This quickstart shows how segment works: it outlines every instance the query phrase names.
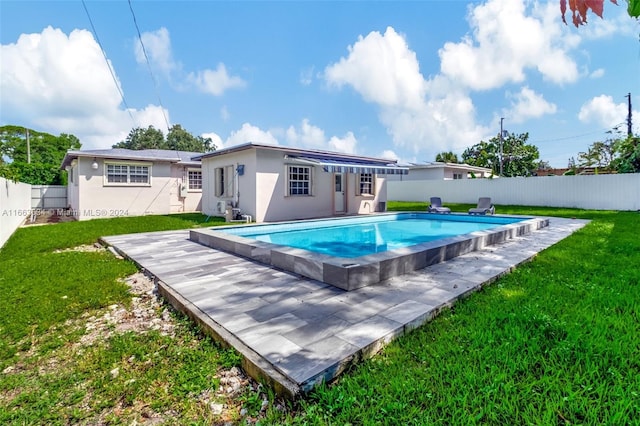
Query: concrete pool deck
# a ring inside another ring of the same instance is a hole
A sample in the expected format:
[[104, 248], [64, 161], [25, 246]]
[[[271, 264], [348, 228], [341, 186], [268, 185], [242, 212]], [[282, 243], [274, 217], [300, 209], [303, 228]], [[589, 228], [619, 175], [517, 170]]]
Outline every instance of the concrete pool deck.
[[307, 392], [322, 381], [330, 381], [352, 364], [375, 353], [395, 338], [427, 322], [454, 302], [498, 278], [543, 250], [565, 238], [588, 223], [584, 220], [549, 218], [549, 226], [502, 243], [484, 248], [435, 265], [386, 280], [374, 285], [349, 291], [204, 246], [189, 240], [189, 230], [102, 237], [102, 241], [133, 261], [156, 281], [159, 293], [170, 303], [202, 326], [204, 331], [236, 349], [243, 357], [243, 367], [251, 376], [272, 386], [278, 393], [292, 397]]

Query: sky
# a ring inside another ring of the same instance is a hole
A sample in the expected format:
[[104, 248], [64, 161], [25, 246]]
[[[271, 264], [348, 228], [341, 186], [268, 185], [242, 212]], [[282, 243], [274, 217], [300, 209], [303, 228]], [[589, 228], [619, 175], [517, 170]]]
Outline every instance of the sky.
[[65, 132], [79, 137], [83, 149], [105, 149], [125, 139], [131, 128], [153, 126], [164, 131], [177, 123], [193, 134], [211, 138], [218, 149], [249, 142], [334, 151], [411, 162], [431, 162], [439, 152], [451, 151], [460, 156], [465, 149], [499, 134], [501, 122], [506, 132], [529, 135], [528, 143], [538, 146], [540, 158], [554, 167], [564, 167], [596, 141], [605, 141], [616, 127], [626, 134], [629, 92], [632, 101], [633, 133], [640, 133], [640, 23], [626, 14], [626, 5], [605, 4], [603, 20], [591, 14], [588, 24], [579, 28], [562, 23], [558, 1], [495, 0], [479, 1], [123, 1], [0, 1], [0, 125], [18, 125], [57, 135]]

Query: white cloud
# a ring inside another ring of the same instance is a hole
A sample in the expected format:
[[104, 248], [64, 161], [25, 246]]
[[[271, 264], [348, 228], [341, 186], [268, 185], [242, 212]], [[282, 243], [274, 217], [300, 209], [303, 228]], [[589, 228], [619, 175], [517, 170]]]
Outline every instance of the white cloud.
[[324, 131], [318, 127], [310, 124], [308, 119], [303, 119], [303, 120], [298, 131], [294, 126], [290, 126], [286, 131], [285, 136], [287, 143], [292, 146], [296, 146], [314, 149], [321, 149], [325, 147], [326, 141]]
[[506, 83], [524, 81], [526, 69], [537, 69], [544, 78], [558, 84], [573, 82], [579, 77], [576, 63], [568, 56], [568, 51], [579, 42], [578, 36], [563, 34], [559, 23], [557, 6], [550, 3], [543, 7], [534, 7], [531, 17], [527, 15], [526, 1], [522, 0], [492, 0], [470, 9], [468, 20], [472, 30], [472, 35], [466, 37], [459, 43], [447, 42], [439, 52], [441, 60], [441, 72], [455, 81], [475, 90], [485, 90], [499, 87]]
[[392, 160], [399, 160], [399, 156], [393, 151], [391, 150], [385, 150], [378, 156], [381, 158]]
[[146, 59], [144, 53], [146, 52], [148, 58], [154, 71], [158, 69], [167, 77], [175, 70], [180, 67], [173, 58], [169, 31], [163, 27], [158, 30], [153, 32], [146, 32], [141, 34], [142, 42], [144, 46], [144, 51], [139, 39], [135, 44], [135, 53], [136, 61], [140, 64], [146, 64]]
[[217, 149], [222, 149], [224, 146], [224, 142], [221, 137], [217, 134], [213, 132], [209, 133], [203, 133], [201, 136], [204, 138], [209, 138], [211, 139], [213, 144], [216, 148]]
[[394, 29], [389, 27], [383, 35], [375, 31], [364, 37], [360, 37], [354, 45], [349, 47], [349, 55], [326, 67], [324, 75], [329, 85], [337, 87], [348, 85], [357, 91], [366, 101], [376, 104], [380, 108], [379, 117], [391, 136], [395, 146], [408, 148], [415, 152], [426, 151], [436, 152], [443, 149], [453, 149], [466, 146], [477, 142], [486, 134], [486, 130], [475, 124], [475, 109], [469, 95], [445, 77], [437, 76], [427, 81], [420, 72], [416, 55], [409, 47], [406, 42]]
[[214, 95], [215, 96], [221, 96], [226, 90], [234, 88], [241, 88], [246, 86], [246, 82], [239, 77], [229, 75], [224, 64], [223, 63], [219, 63], [216, 70], [212, 70], [208, 69], [189, 74], [187, 80], [202, 92]]
[[581, 122], [595, 124], [610, 128], [626, 122], [628, 110], [628, 105], [624, 102], [616, 104], [611, 96], [605, 95], [600, 95], [583, 104], [577, 116]]
[[604, 76], [605, 74], [605, 70], [601, 68], [595, 70], [590, 73], [589, 78], [594, 79], [600, 78]]
[[350, 154], [356, 154], [357, 139], [352, 132], [348, 132], [345, 136], [341, 138], [335, 136], [331, 137], [328, 143], [330, 150]]
[[100, 48], [88, 30], [74, 30], [68, 35], [57, 29], [48, 26], [41, 33], [21, 34], [16, 43], [1, 45], [0, 82], [2, 121], [6, 123], [16, 123], [52, 134], [69, 133], [78, 137], [85, 148], [107, 148], [123, 139], [132, 127], [138, 126], [145, 127], [151, 124], [162, 129], [166, 127], [161, 109], [153, 104], [141, 110], [131, 109], [132, 121], [128, 111], [121, 107], [121, 98], [116, 85], [120, 86], [120, 81], [114, 82], [104, 57]]
[[554, 114], [558, 107], [554, 104], [546, 101], [542, 95], [537, 93], [528, 87], [523, 87], [519, 93], [513, 94], [508, 94], [507, 96], [512, 99], [510, 110], [504, 114], [513, 122], [517, 123], [521, 123], [531, 118], [537, 118], [547, 114]]
[[183, 67], [182, 63], [174, 59], [169, 32], [166, 28], [162, 27], [155, 31], [141, 33], [144, 50], [138, 39], [134, 44], [134, 51], [137, 62], [141, 64], [147, 63], [143, 51], [147, 52], [152, 72], [159, 70], [166, 79], [173, 84], [176, 89], [185, 90], [189, 85], [203, 93], [220, 96], [229, 89], [242, 88], [246, 86], [246, 82], [240, 77], [230, 75], [227, 71], [226, 65], [220, 62], [215, 70], [209, 69], [200, 70], [196, 72], [190, 72], [186, 74], [182, 71]]
[[285, 131], [285, 139], [288, 145], [310, 149], [328, 150], [352, 154], [356, 154], [357, 140], [353, 132], [348, 132], [342, 137], [332, 136], [328, 141], [323, 130], [316, 126], [310, 124], [309, 119], [303, 119], [299, 129], [291, 126]]
[[383, 36], [378, 32], [371, 32], [365, 37], [360, 36], [357, 42], [348, 48], [350, 54], [345, 58], [341, 58], [338, 63], [325, 67], [325, 78], [330, 85], [341, 87], [346, 84], [350, 85], [368, 101], [387, 107], [419, 108], [422, 104], [425, 89], [424, 80], [419, 70], [419, 66], [415, 53], [411, 51], [403, 37], [389, 26]]
[[250, 142], [275, 145], [278, 145], [278, 140], [269, 130], [265, 131], [248, 123], [244, 123], [239, 130], [231, 132], [230, 136], [217, 148], [225, 148]]
[[311, 124], [308, 119], [304, 119], [298, 128], [291, 126], [285, 130], [279, 129], [264, 130], [249, 123], [244, 123], [239, 130], [232, 131], [227, 139], [224, 139], [215, 133], [205, 133], [201, 136], [211, 138], [217, 149], [227, 148], [233, 146], [251, 142], [274, 145], [280, 145], [277, 135], [282, 135], [285, 145], [295, 147], [307, 149], [327, 150], [352, 154], [356, 154], [357, 140], [355, 136], [352, 132], [348, 132], [342, 137], [333, 136], [327, 140], [324, 130]]

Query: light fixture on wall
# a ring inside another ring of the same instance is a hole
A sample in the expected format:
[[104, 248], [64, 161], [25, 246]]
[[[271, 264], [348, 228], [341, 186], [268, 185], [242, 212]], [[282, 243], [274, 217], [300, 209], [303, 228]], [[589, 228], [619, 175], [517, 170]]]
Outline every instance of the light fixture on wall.
[[94, 157], [94, 160], [91, 166], [91, 167], [93, 170], [97, 170], [99, 166], [98, 163]]

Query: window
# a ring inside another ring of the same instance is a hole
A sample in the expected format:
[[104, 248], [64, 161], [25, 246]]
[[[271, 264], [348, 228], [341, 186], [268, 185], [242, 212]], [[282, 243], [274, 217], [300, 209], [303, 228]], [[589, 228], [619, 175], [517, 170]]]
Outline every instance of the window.
[[371, 173], [363, 173], [359, 175], [358, 195], [374, 195], [374, 175]]
[[201, 170], [189, 170], [188, 173], [188, 189], [191, 190], [202, 190], [202, 174]]
[[463, 177], [462, 173], [453, 173], [453, 179], [456, 180], [463, 179]]
[[288, 166], [287, 180], [288, 182], [288, 196], [305, 195], [311, 195], [311, 167], [307, 166], [294, 166]]
[[110, 185], [122, 185], [145, 186], [150, 185], [151, 165], [146, 165], [133, 163], [129, 164], [125, 163], [105, 163], [106, 166], [105, 171], [105, 184]]
[[234, 190], [234, 168], [231, 164], [230, 166], [219, 167], [215, 169], [215, 197], [232, 197]]
[[149, 168], [146, 166], [129, 166], [129, 183], [149, 183]]

